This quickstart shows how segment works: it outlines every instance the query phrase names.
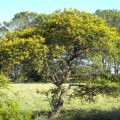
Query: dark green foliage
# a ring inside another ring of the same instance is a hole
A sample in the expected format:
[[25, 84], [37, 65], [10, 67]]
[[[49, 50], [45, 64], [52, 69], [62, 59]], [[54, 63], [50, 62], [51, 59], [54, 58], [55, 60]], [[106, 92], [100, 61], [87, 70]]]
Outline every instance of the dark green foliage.
[[113, 26], [119, 28], [120, 26], [120, 11], [116, 9], [112, 9], [114, 10], [96, 10], [95, 15], [104, 19], [109, 26]]
[[3, 22], [5, 28], [9, 30], [11, 30], [14, 29], [12, 30], [16, 29], [21, 30], [19, 29], [24, 29], [28, 27], [34, 27], [35, 23], [35, 20], [38, 16], [38, 14], [34, 12], [31, 12], [26, 11], [22, 12], [15, 14], [14, 18], [10, 21], [8, 22]]

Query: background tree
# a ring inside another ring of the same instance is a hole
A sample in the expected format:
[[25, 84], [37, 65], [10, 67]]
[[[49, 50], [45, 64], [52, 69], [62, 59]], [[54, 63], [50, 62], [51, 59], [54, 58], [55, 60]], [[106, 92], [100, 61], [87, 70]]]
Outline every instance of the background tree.
[[[108, 26], [115, 27], [120, 35], [120, 11], [114, 9], [112, 10], [96, 10], [95, 15], [99, 17], [100, 17], [105, 20], [105, 21]], [[120, 60], [119, 55], [120, 57], [119, 48], [119, 43], [120, 45], [119, 41], [117, 41], [116, 46], [118, 49], [116, 51], [116, 55], [112, 56], [113, 60], [111, 63], [108, 63], [108, 60], [107, 62], [104, 56], [103, 60], [104, 58], [103, 62], [104, 61], [103, 63], [105, 67], [105, 62], [107, 67], [107, 64], [109, 64], [114, 71], [115, 74], [118, 75], [120, 70], [120, 63], [119, 62]]]
[[[11, 21], [7, 22], [3, 22], [2, 31], [4, 27], [5, 31], [2, 32], [2, 36], [0, 37], [3, 37], [3, 35], [8, 39], [14, 39], [15, 37], [19, 39], [27, 39], [35, 37], [33, 38], [36, 39], [41, 39], [42, 37], [42, 30], [40, 30], [44, 22], [48, 19], [48, 15], [44, 14], [38, 14], [34, 12], [31, 12], [26, 11], [18, 13], [17, 13]], [[19, 65], [15, 65], [15, 63], [12, 68], [7, 72], [13, 80], [14, 78], [15, 74], [17, 73], [17, 76], [21, 77], [19, 81], [21, 81], [23, 79], [35, 81], [41, 81], [39, 80], [43, 79], [43, 75], [41, 73], [41, 67], [37, 67], [40, 66], [35, 64], [37, 63], [31, 62], [33, 63], [29, 62], [29, 63], [22, 65], [22, 68], [20, 64]], [[38, 32], [38, 28], [39, 26], [39, 30]], [[33, 76], [33, 72], [34, 70], [34, 74]], [[22, 76], [26, 76], [25, 78]], [[17, 81], [19, 79], [16, 79], [16, 80]], [[15, 77], [15, 78], [19, 78], [17, 77]], [[11, 32], [6, 32], [9, 31]], [[17, 72], [14, 71], [18, 71], [18, 72]], [[18, 73], [19, 72], [19, 76]]]
[[35, 20], [38, 16], [38, 14], [34, 12], [31, 12], [25, 11], [23, 12], [22, 12], [15, 14], [14, 18], [10, 21], [9, 22], [5, 22], [5, 20], [3, 23], [5, 28], [9, 30], [16, 29], [23, 29], [29, 27], [33, 27], [35, 22]]
[[2, 38], [0, 46], [1, 46], [0, 53], [1, 54], [0, 59], [1, 68], [4, 72], [7, 68], [7, 72], [9, 69], [10, 71], [6, 73], [11, 73], [11, 69], [13, 69], [14, 74], [13, 78], [14, 76], [13, 80], [16, 80], [17, 78], [16, 79], [18, 72], [19, 69], [21, 70], [19, 71], [23, 70], [19, 68], [21, 68], [23, 68], [31, 65], [32, 68], [32, 63], [34, 65], [39, 64], [39, 68], [41, 64], [42, 66], [42, 62], [46, 55], [45, 54], [47, 50], [47, 48], [44, 44], [43, 46], [44, 40], [45, 39], [36, 34], [34, 36], [34, 29], [30, 28], [29, 28], [22, 31], [16, 31], [18, 30], [11, 32], [7, 32], [5, 36], [5, 37]]

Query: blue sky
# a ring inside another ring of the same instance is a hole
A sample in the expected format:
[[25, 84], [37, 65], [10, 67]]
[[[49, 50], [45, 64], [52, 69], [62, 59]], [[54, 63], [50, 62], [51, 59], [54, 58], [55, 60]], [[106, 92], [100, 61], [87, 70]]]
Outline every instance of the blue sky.
[[76, 8], [83, 11], [91, 12], [92, 13], [96, 11], [94, 10], [101, 9], [116, 9], [120, 10], [120, 0], [0, 0], [0, 23], [4, 21], [8, 21], [13, 18], [16, 13], [23, 11], [31, 11], [39, 13], [50, 13], [54, 11], [54, 10], [66, 8]]

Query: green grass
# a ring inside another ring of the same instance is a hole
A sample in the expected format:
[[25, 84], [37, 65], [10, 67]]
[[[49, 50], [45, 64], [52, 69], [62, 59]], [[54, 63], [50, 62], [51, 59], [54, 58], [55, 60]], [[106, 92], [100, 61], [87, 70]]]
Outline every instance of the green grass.
[[[111, 112], [110, 115], [113, 114], [113, 111], [119, 110], [120, 106], [120, 98], [116, 98], [105, 96], [98, 95], [97, 98], [96, 102], [94, 102], [90, 103], [86, 102], [80, 98], [73, 99], [70, 101], [67, 96], [65, 100], [65, 103], [63, 107], [63, 111], [60, 118], [58, 119], [63, 119], [64, 116], [64, 119], [79, 120], [80, 118], [84, 120], [89, 120], [91, 115], [94, 118], [94, 116], [98, 117], [97, 115], [105, 116], [108, 115], [112, 110], [112, 114]], [[47, 116], [47, 112], [51, 109], [50, 108], [49, 104], [45, 95], [35, 92], [38, 91], [46, 91], [52, 87], [54, 87], [54, 85], [50, 84], [29, 84], [19, 83], [21, 84], [12, 84], [10, 85], [10, 89], [11, 90], [7, 91], [9, 98], [14, 99], [20, 104], [22, 110], [30, 110], [34, 113], [41, 112], [39, 119], [40, 117], [40, 120], [43, 118], [44, 119], [46, 118], [42, 116]], [[93, 119], [93, 120], [97, 120], [98, 119]], [[113, 118], [111, 119], [115, 118], [113, 115]], [[119, 115], [118, 117], [120, 117]], [[116, 118], [115, 120], [117, 120]], [[118, 120], [120, 120], [119, 118]]]

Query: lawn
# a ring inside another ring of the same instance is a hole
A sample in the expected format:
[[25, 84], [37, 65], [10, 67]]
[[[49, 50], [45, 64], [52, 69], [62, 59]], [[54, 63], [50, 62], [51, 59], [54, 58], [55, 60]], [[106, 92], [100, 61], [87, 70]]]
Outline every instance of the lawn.
[[[64, 106], [63, 107], [62, 113], [59, 119], [68, 120], [77, 120], [81, 119], [86, 120], [102, 120], [100, 119], [120, 120], [120, 98], [116, 98], [112, 97], [98, 95], [96, 101], [91, 103], [87, 102], [80, 98], [78, 98], [70, 100], [69, 101], [68, 96], [66, 97]], [[50, 106], [46, 96], [45, 95], [38, 92], [36, 91], [46, 91], [52, 87], [55, 87], [51, 84], [43, 84], [35, 83], [37, 84], [31, 83], [22, 83], [18, 84], [12, 84], [11, 83], [10, 88], [8, 92], [7, 91], [9, 98], [14, 99], [20, 104], [22, 110], [28, 110], [32, 111], [35, 120], [35, 116], [37, 116], [37, 113], [39, 113], [39, 117], [38, 119], [36, 118], [36, 120], [38, 120], [46, 119], [47, 113], [50, 109]]]

